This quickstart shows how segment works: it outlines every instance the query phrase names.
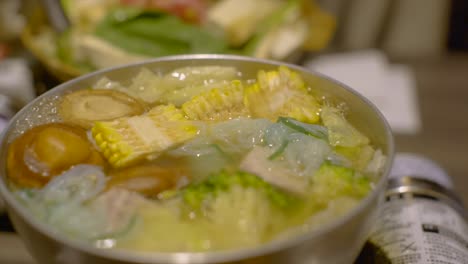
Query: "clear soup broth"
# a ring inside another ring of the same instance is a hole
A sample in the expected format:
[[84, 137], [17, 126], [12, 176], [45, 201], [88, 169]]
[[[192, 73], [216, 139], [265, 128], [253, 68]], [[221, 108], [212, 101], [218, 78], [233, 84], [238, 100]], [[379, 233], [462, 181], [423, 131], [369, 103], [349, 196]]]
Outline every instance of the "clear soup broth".
[[308, 83], [293, 69], [283, 66], [258, 71], [247, 78], [242, 68], [222, 65], [181, 67], [165, 73], [143, 67], [124, 83], [105, 76], [80, 89], [44, 98], [18, 121], [7, 149], [7, 173], [10, 189], [33, 216], [66, 236], [87, 242], [99, 248], [120, 248], [141, 251], [168, 252], [193, 252], [226, 250], [250, 247], [318, 228], [325, 223], [346, 214], [371, 192], [385, 164], [386, 157], [372, 140], [349, 121], [345, 104], [320, 96], [314, 84]]

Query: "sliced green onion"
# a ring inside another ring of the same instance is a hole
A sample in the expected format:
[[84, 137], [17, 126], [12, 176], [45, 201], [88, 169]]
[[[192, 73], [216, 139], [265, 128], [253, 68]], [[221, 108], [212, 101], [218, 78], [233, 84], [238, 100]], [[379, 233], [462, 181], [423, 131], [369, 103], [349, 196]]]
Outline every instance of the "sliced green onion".
[[268, 158], [268, 160], [273, 160], [277, 158], [282, 155], [284, 151], [288, 145], [289, 144], [289, 140], [284, 140], [282, 143], [275, 152], [271, 154]]
[[301, 133], [320, 139], [327, 140], [328, 138], [328, 132], [326, 127], [318, 125], [304, 123], [296, 120], [292, 118], [284, 117], [279, 117], [277, 122], [282, 123], [287, 126]]

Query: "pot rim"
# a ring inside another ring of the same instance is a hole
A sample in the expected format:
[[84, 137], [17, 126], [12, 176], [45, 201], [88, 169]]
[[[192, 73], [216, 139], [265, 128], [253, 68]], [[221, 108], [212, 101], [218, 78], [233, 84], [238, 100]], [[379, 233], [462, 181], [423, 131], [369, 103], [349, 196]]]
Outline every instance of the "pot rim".
[[[220, 60], [252, 62], [277, 66], [284, 65], [293, 70], [307, 74], [311, 74], [320, 78], [336, 84], [341, 88], [346, 90], [361, 100], [377, 115], [386, 131], [385, 137], [388, 150], [387, 160], [381, 176], [371, 193], [361, 200], [357, 206], [343, 216], [326, 223], [320, 228], [284, 239], [277, 239], [251, 248], [228, 250], [212, 252], [173, 252], [169, 253], [157, 252], [143, 252], [120, 249], [99, 249], [87, 243], [73, 239], [56, 232], [48, 225], [32, 218], [28, 211], [10, 192], [6, 184], [6, 176], [0, 178], [0, 194], [3, 198], [7, 206], [7, 211], [13, 210], [27, 223], [38, 232], [60, 243], [89, 254], [111, 260], [126, 261], [136, 263], [158, 263], [179, 264], [188, 263], [193, 264], [227, 262], [256, 257], [293, 247], [303, 242], [325, 234], [342, 225], [364, 210], [378, 195], [383, 193], [394, 156], [394, 139], [389, 124], [382, 114], [373, 103], [350, 87], [325, 75], [297, 65], [276, 61], [235, 55], [213, 54], [193, 54], [191, 55], [178, 55], [162, 57], [129, 64], [121, 65], [92, 72], [63, 83], [57, 86], [36, 98], [21, 110], [10, 120], [10, 124], [4, 130], [1, 136], [0, 147], [6, 148], [6, 136], [23, 112], [27, 111], [31, 105], [45, 97], [60, 90], [65, 90], [69, 86], [87, 79], [120, 69], [140, 67], [149, 64], [167, 61], [213, 60], [220, 59]], [[6, 165], [0, 168], [0, 173], [6, 175]]]

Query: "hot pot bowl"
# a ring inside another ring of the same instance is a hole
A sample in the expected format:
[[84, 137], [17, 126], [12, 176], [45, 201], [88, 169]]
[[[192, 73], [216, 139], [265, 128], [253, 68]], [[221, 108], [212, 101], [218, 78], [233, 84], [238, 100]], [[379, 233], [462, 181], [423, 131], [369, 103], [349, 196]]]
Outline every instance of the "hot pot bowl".
[[[165, 57], [139, 63], [107, 69], [85, 75], [62, 84], [43, 94], [21, 110], [11, 121], [9, 125], [4, 131], [0, 151], [0, 193], [6, 204], [7, 213], [32, 256], [40, 263], [49, 264], [57, 263], [132, 264], [141, 263], [166, 264], [227, 263], [231, 264], [244, 263], [295, 263], [299, 264], [330, 263], [352, 263], [358, 255], [368, 236], [379, 206], [382, 201], [388, 173], [392, 162], [394, 147], [390, 128], [381, 113], [365, 98], [347, 86], [327, 77], [298, 66], [279, 62], [227, 55], [182, 55], [178, 56]], [[338, 102], [343, 102], [347, 105], [349, 121], [370, 139], [373, 144], [381, 149], [387, 158], [381, 174], [376, 180], [372, 191], [354, 208], [343, 216], [325, 223], [319, 228], [284, 239], [278, 239], [256, 247], [237, 250], [193, 253], [186, 252], [168, 253], [98, 249], [86, 243], [72, 239], [54, 231], [54, 227], [46, 225], [33, 217], [12, 194], [9, 188], [6, 166], [7, 149], [9, 144], [17, 135], [31, 126], [31, 120], [36, 118], [35, 124], [43, 122], [36, 111], [45, 105], [46, 99], [71, 91], [89, 87], [103, 76], [113, 80], [124, 81], [131, 78], [143, 67], [159, 72], [167, 72], [179, 67], [205, 65], [235, 66], [247, 76], [255, 77], [257, 70], [272, 70], [283, 64], [300, 74], [306, 83], [314, 87], [317, 93]]]

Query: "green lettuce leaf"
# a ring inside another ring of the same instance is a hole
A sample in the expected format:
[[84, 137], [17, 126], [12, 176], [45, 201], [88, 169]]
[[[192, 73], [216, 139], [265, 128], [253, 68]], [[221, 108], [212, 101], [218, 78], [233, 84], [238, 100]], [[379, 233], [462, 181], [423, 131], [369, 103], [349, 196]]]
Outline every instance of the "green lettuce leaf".
[[227, 52], [227, 44], [223, 36], [217, 35], [206, 29], [196, 25], [189, 24], [174, 16], [159, 12], [146, 11], [134, 8], [126, 8], [120, 7], [112, 11], [96, 26], [95, 35], [106, 41], [127, 51], [132, 53], [156, 57], [169, 55], [193, 53], [223, 53]]

